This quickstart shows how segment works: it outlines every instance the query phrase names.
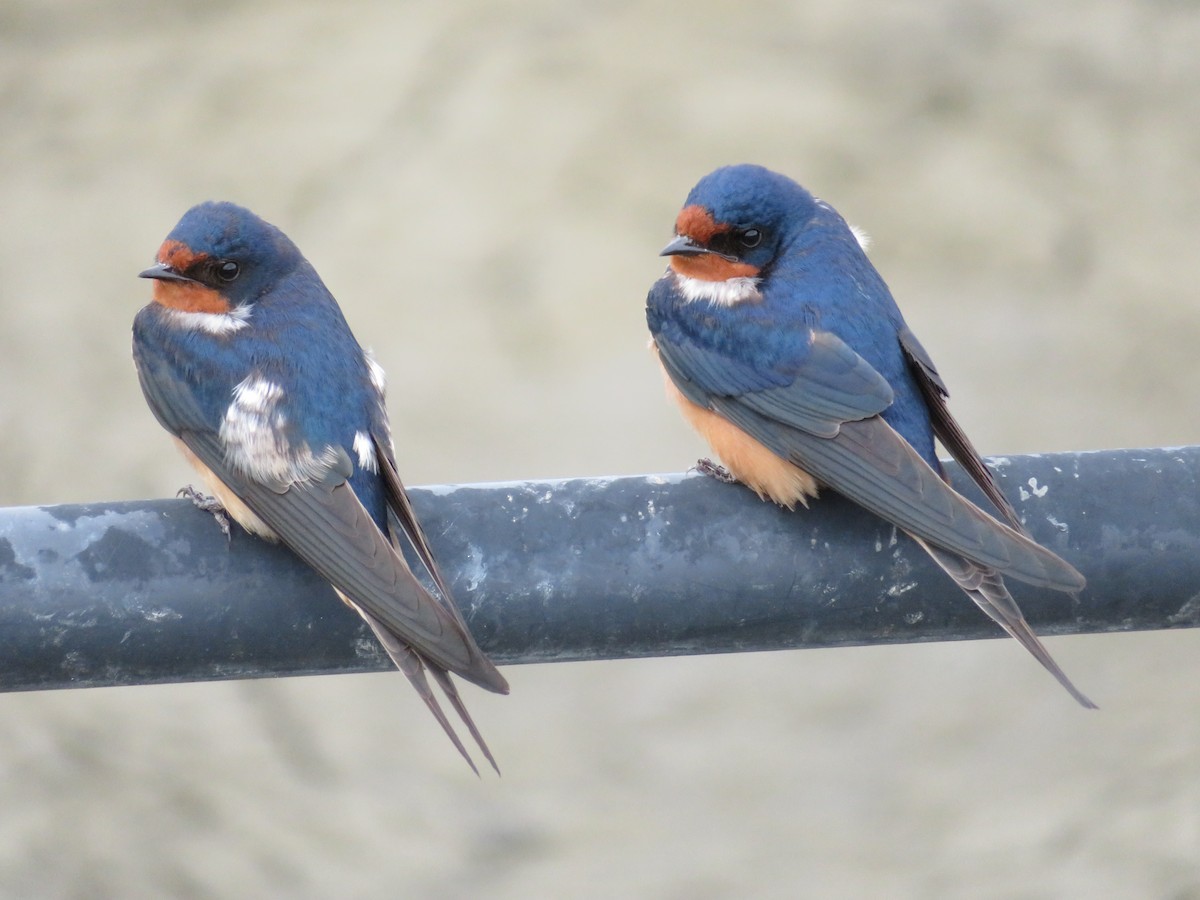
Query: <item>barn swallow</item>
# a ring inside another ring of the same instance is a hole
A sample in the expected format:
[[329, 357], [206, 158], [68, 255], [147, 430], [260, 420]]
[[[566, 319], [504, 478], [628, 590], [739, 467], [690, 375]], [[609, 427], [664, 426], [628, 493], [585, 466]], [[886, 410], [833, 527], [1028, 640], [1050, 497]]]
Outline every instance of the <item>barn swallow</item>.
[[[394, 663], [406, 676], [472, 770], [478, 771], [431, 689], [425, 671], [431, 673], [493, 768], [499, 769], [449, 677], [450, 671], [492, 692], [508, 693], [508, 684], [473, 639], [439, 569], [398, 474], [384, 396], [384, 371], [355, 339], [334, 298], [301, 252], [283, 232], [236, 204], [211, 202], [192, 207], [164, 240], [153, 265], [139, 275], [153, 280], [153, 301], [137, 313], [133, 327], [133, 355], [144, 395], [157, 420], [171, 435], [219, 503], [247, 532], [286, 545], [331, 584], [342, 600], [364, 619]], [[405, 545], [413, 551], [438, 590], [433, 594], [418, 581], [403, 554]]]
[[[670, 263], [647, 297], [647, 320], [669, 393], [736, 480], [785, 508], [805, 505], [824, 485], [908, 533], [984, 612], [1027, 649], [1083, 707], [1096, 708], [1067, 678], [1027, 623], [1005, 584], [1004, 577], [1073, 594], [1085, 588], [1085, 579], [1075, 568], [1028, 537], [1015, 511], [947, 407], [948, 390], [928, 354], [906, 324], [890, 292], [867, 257], [856, 232], [828, 205], [788, 178], [756, 165], [719, 168], [696, 183], [676, 220], [674, 237], [661, 252]], [[970, 475], [1005, 522], [999, 521], [951, 489], [935, 452], [935, 436]]]

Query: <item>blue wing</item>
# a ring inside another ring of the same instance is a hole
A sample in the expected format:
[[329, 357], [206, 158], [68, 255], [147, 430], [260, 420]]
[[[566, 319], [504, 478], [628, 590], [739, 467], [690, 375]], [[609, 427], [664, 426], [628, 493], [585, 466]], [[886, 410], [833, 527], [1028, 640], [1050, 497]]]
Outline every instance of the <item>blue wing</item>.
[[797, 465], [828, 486], [920, 539], [1030, 583], [1065, 590], [1081, 590], [1085, 581], [1074, 568], [1013, 529], [998, 522], [951, 489], [922, 456], [882, 416], [894, 399], [891, 386], [870, 364], [834, 334], [809, 326], [776, 327], [774, 332], [759, 322], [735, 322], [733, 317], [712, 309], [691, 315], [707, 319], [707, 323], [652, 301], [648, 318], [662, 364], [675, 385], [689, 400], [724, 417], [777, 455]]
[[949, 392], [928, 354], [912, 332], [906, 327], [899, 332], [899, 340], [929, 412], [933, 429], [938, 439], [976, 483], [1012, 528], [1023, 533], [1025, 529], [1011, 503], [1001, 491], [993, 476], [965, 433], [950, 413], [947, 403]]
[[[141, 331], [135, 326], [134, 355], [140, 382], [150, 408], [162, 426], [181, 441], [292, 550], [358, 606], [430, 662], [490, 690], [507, 693], [507, 683], [474, 642], [447, 593], [445, 601], [431, 595], [414, 576], [406, 561], [377, 525], [377, 516], [366, 508], [351, 483], [356, 470], [346, 446], [311, 447], [320, 464], [301, 480], [255, 478], [231, 464], [218, 432], [219, 408], [207, 393], [212, 381], [183, 378], [176, 359], [160, 342], [141, 339]], [[445, 586], [420, 529], [408, 533], [441, 589]], [[394, 503], [402, 488], [396, 478], [396, 486], [381, 485], [378, 492]], [[416, 522], [410, 508], [405, 504], [397, 511], [401, 524]], [[228, 405], [228, 387], [222, 401]], [[205, 385], [198, 391], [192, 383]], [[391, 466], [389, 457], [380, 461]]]

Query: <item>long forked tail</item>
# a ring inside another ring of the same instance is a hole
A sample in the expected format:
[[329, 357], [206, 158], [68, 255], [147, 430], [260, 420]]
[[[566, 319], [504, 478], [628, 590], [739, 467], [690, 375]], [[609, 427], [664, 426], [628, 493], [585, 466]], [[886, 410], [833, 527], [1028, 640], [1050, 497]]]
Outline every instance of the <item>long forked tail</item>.
[[495, 772], [499, 775], [500, 770], [491, 752], [468, 712], [452, 680], [448, 671], [431, 664], [429, 670], [468, 729], [472, 737]]
[[399, 640], [383, 624], [342, 595], [344, 602], [358, 612], [371, 628], [376, 637], [396, 666], [407, 678], [455, 747], [478, 777], [479, 772], [474, 762], [444, 712], [426, 677], [426, 666], [443, 690], [451, 704], [461, 718], [485, 757], [499, 776], [500, 770], [491, 752], [461, 699], [447, 671], [430, 662], [424, 660], [411, 648]]
[[994, 569], [981, 566], [956, 554], [946, 551], [919, 538], [914, 538], [938, 564], [981, 609], [1024, 647], [1071, 695], [1083, 708], [1094, 709], [1099, 708], [1071, 682], [1030, 627], [1006, 586], [1002, 575]]

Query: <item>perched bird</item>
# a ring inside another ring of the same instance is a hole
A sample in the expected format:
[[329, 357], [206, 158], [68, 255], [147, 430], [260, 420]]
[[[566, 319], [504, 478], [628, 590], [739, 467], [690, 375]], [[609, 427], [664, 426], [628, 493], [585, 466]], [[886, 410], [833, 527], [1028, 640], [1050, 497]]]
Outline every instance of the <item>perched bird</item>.
[[[475, 765], [440, 706], [424, 672], [430, 672], [494, 769], [496, 764], [449, 676], [449, 671], [493, 692], [508, 693], [508, 684], [476, 644], [452, 598], [397, 473], [384, 395], [384, 371], [358, 344], [331, 293], [298, 248], [280, 230], [235, 204], [208, 202], [188, 210], [158, 250], [157, 263], [139, 274], [154, 281], [152, 302], [135, 315], [132, 352], [142, 388], [151, 410], [204, 480], [218, 502], [247, 532], [284, 544], [331, 583], [343, 601], [361, 615], [474, 771]], [[430, 593], [414, 575], [402, 552], [404, 543], [413, 549], [441, 595]]]
[[[886, 285], [865, 254], [857, 235], [835, 210], [790, 179], [759, 166], [739, 165], [718, 169], [697, 182], [676, 220], [675, 236], [661, 252], [670, 265], [648, 294], [647, 319], [668, 389], [691, 425], [704, 437], [732, 475], [764, 498], [791, 509], [829, 487], [910, 534], [988, 616], [1019, 642], [1086, 708], [1095, 705], [1070, 682], [1029, 626], [1005, 585], [1004, 576], [1070, 593], [1082, 590], [1086, 580], [1073, 567], [1029, 538], [1013, 508], [946, 406], [948, 391], [926, 351], [909, 330]], [[934, 451], [935, 435], [976, 482], [1007, 524], [984, 512], [950, 487]]]

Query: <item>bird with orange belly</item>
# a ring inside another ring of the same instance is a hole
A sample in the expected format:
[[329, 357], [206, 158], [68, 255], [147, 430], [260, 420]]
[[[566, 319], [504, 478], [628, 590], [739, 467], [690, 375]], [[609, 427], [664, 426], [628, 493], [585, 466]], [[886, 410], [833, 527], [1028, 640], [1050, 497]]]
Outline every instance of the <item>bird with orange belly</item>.
[[[988, 616], [1019, 641], [1084, 708], [1096, 706], [1071, 683], [1029, 626], [1006, 585], [1005, 577], [1073, 594], [1085, 588], [1084, 577], [1060, 557], [1034, 542], [946, 405], [948, 392], [930, 357], [907, 326], [885, 283], [867, 258], [856, 234], [832, 208], [790, 179], [759, 166], [739, 165], [714, 170], [693, 188], [676, 220], [675, 236], [661, 252], [671, 263], [648, 294], [647, 320], [671, 396], [728, 469], [714, 469], [787, 509], [806, 504], [825, 485], [909, 534]], [[935, 455], [935, 437], [948, 449], [1003, 517], [1003, 523], [952, 490]]]

